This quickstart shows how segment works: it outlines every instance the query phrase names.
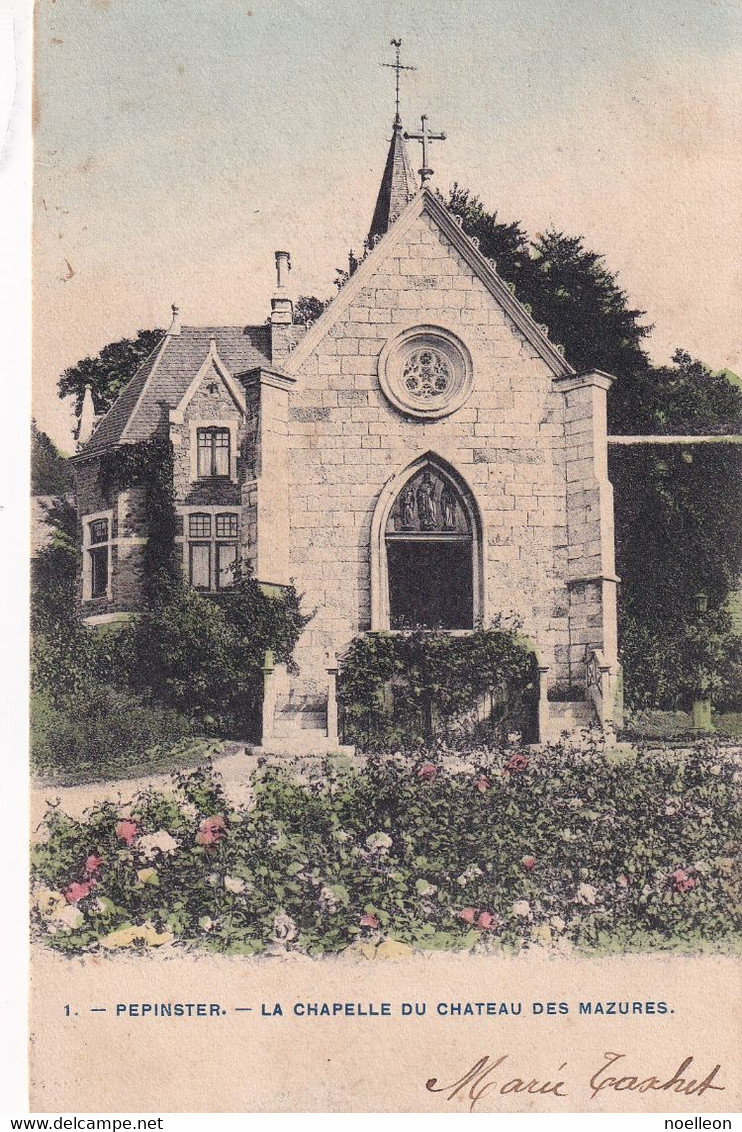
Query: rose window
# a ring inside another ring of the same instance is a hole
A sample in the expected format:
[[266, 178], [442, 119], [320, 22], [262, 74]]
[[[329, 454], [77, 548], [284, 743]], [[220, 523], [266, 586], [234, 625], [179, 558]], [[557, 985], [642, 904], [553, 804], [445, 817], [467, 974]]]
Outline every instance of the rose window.
[[431, 325], [419, 325], [403, 330], [386, 342], [379, 356], [378, 369], [380, 387], [391, 404], [407, 416], [430, 420], [437, 419], [456, 411], [467, 399], [472, 389], [473, 381], [471, 355], [461, 339], [445, 328]]
[[426, 348], [414, 352], [410, 355], [404, 367], [402, 376], [405, 389], [413, 397], [426, 401], [439, 397], [445, 393], [451, 381], [451, 371], [445, 358], [436, 350]]

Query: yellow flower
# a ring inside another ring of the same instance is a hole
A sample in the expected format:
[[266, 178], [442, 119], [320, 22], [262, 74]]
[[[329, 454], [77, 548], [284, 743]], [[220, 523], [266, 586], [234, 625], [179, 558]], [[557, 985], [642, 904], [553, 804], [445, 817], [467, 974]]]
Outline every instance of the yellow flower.
[[38, 911], [40, 916], [44, 919], [48, 919], [53, 918], [56, 914], [67, 906], [67, 902], [61, 893], [46, 886], [41, 886], [34, 891], [34, 906]]
[[408, 945], [392, 939], [383, 941], [377, 948], [376, 955], [377, 959], [396, 960], [406, 960], [412, 957], [412, 950]]
[[159, 880], [157, 872], [155, 868], [149, 867], [137, 871], [138, 880], [143, 884], [149, 884], [155, 886], [159, 885]]
[[545, 923], [541, 923], [533, 932], [533, 938], [535, 942], [543, 946], [549, 946], [553, 940], [552, 932], [550, 926]]
[[129, 925], [118, 929], [101, 938], [100, 946], [108, 950], [113, 950], [136, 946], [159, 946], [173, 942], [174, 934], [167, 932], [158, 933], [151, 923], [146, 922], [142, 925]]

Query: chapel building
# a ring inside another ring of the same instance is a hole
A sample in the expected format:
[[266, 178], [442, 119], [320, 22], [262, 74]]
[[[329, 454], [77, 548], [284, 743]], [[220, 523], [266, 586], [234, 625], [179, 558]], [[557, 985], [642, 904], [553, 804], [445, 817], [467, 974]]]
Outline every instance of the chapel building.
[[172, 442], [180, 550], [185, 578], [205, 594], [230, 588], [236, 560], [247, 560], [260, 583], [280, 587], [294, 581], [308, 611], [317, 610], [296, 646], [297, 674], [267, 671], [262, 746], [317, 750], [338, 744], [334, 687], [336, 658], [359, 632], [401, 631], [413, 625], [462, 633], [503, 613], [516, 613], [536, 652], [541, 673], [540, 738], [595, 720], [606, 727], [618, 723], [618, 667], [612, 490], [607, 471], [606, 396], [612, 379], [601, 371], [577, 373], [425, 182], [418, 188], [397, 114], [364, 257], [317, 321], [308, 327], [295, 324], [288, 283], [289, 253], [276, 252], [277, 282], [268, 322], [257, 326], [182, 326], [175, 307], [171, 328], [73, 458], [83, 554], [79, 593], [80, 616], [91, 626], [135, 615], [142, 605], [142, 560], [147, 533], [140, 492], [124, 489], [107, 498], [101, 487], [101, 457], [116, 447], [160, 437]]

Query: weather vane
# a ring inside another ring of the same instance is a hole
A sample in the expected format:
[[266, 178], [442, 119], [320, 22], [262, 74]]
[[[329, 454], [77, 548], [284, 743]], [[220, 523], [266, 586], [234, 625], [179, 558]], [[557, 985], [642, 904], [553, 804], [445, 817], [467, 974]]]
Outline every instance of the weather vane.
[[417, 69], [416, 67], [401, 64], [400, 59], [401, 39], [392, 39], [391, 44], [395, 49], [396, 58], [394, 63], [381, 63], [382, 66], [394, 69], [396, 73], [395, 96], [396, 113], [395, 120], [396, 125], [400, 122], [400, 116], [399, 112], [400, 104], [400, 73], [402, 70], [413, 71]]
[[445, 133], [436, 134], [429, 132], [427, 125], [428, 120], [427, 115], [421, 115], [421, 129], [420, 133], [404, 133], [404, 138], [408, 140], [415, 140], [420, 142], [422, 146], [422, 167], [418, 170], [421, 180], [421, 186], [424, 186], [433, 174], [433, 170], [429, 167], [428, 158], [428, 146], [431, 141], [446, 140]]

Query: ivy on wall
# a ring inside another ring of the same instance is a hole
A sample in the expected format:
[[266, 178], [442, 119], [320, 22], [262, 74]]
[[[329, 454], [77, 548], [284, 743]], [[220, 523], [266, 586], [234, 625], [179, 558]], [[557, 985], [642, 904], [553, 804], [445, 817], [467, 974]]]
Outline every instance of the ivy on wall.
[[538, 689], [538, 675], [534, 653], [515, 627], [497, 618], [489, 628], [479, 628], [462, 636], [439, 631], [416, 630], [411, 632], [362, 634], [354, 639], [340, 660], [338, 697], [343, 708], [345, 740], [380, 746], [406, 741], [430, 740], [436, 734], [450, 739], [457, 733], [471, 729], [485, 698], [489, 705], [484, 726], [494, 734], [516, 727], [528, 730]]
[[175, 541], [177, 522], [173, 476], [174, 464], [173, 448], [168, 439], [157, 438], [152, 440], [121, 446], [102, 455], [99, 469], [99, 485], [104, 496], [110, 501], [115, 492], [131, 488], [142, 489], [142, 504], [147, 532], [144, 555], [143, 586], [145, 599], [151, 603], [161, 598], [164, 590], [179, 578], [179, 567], [175, 551]]

